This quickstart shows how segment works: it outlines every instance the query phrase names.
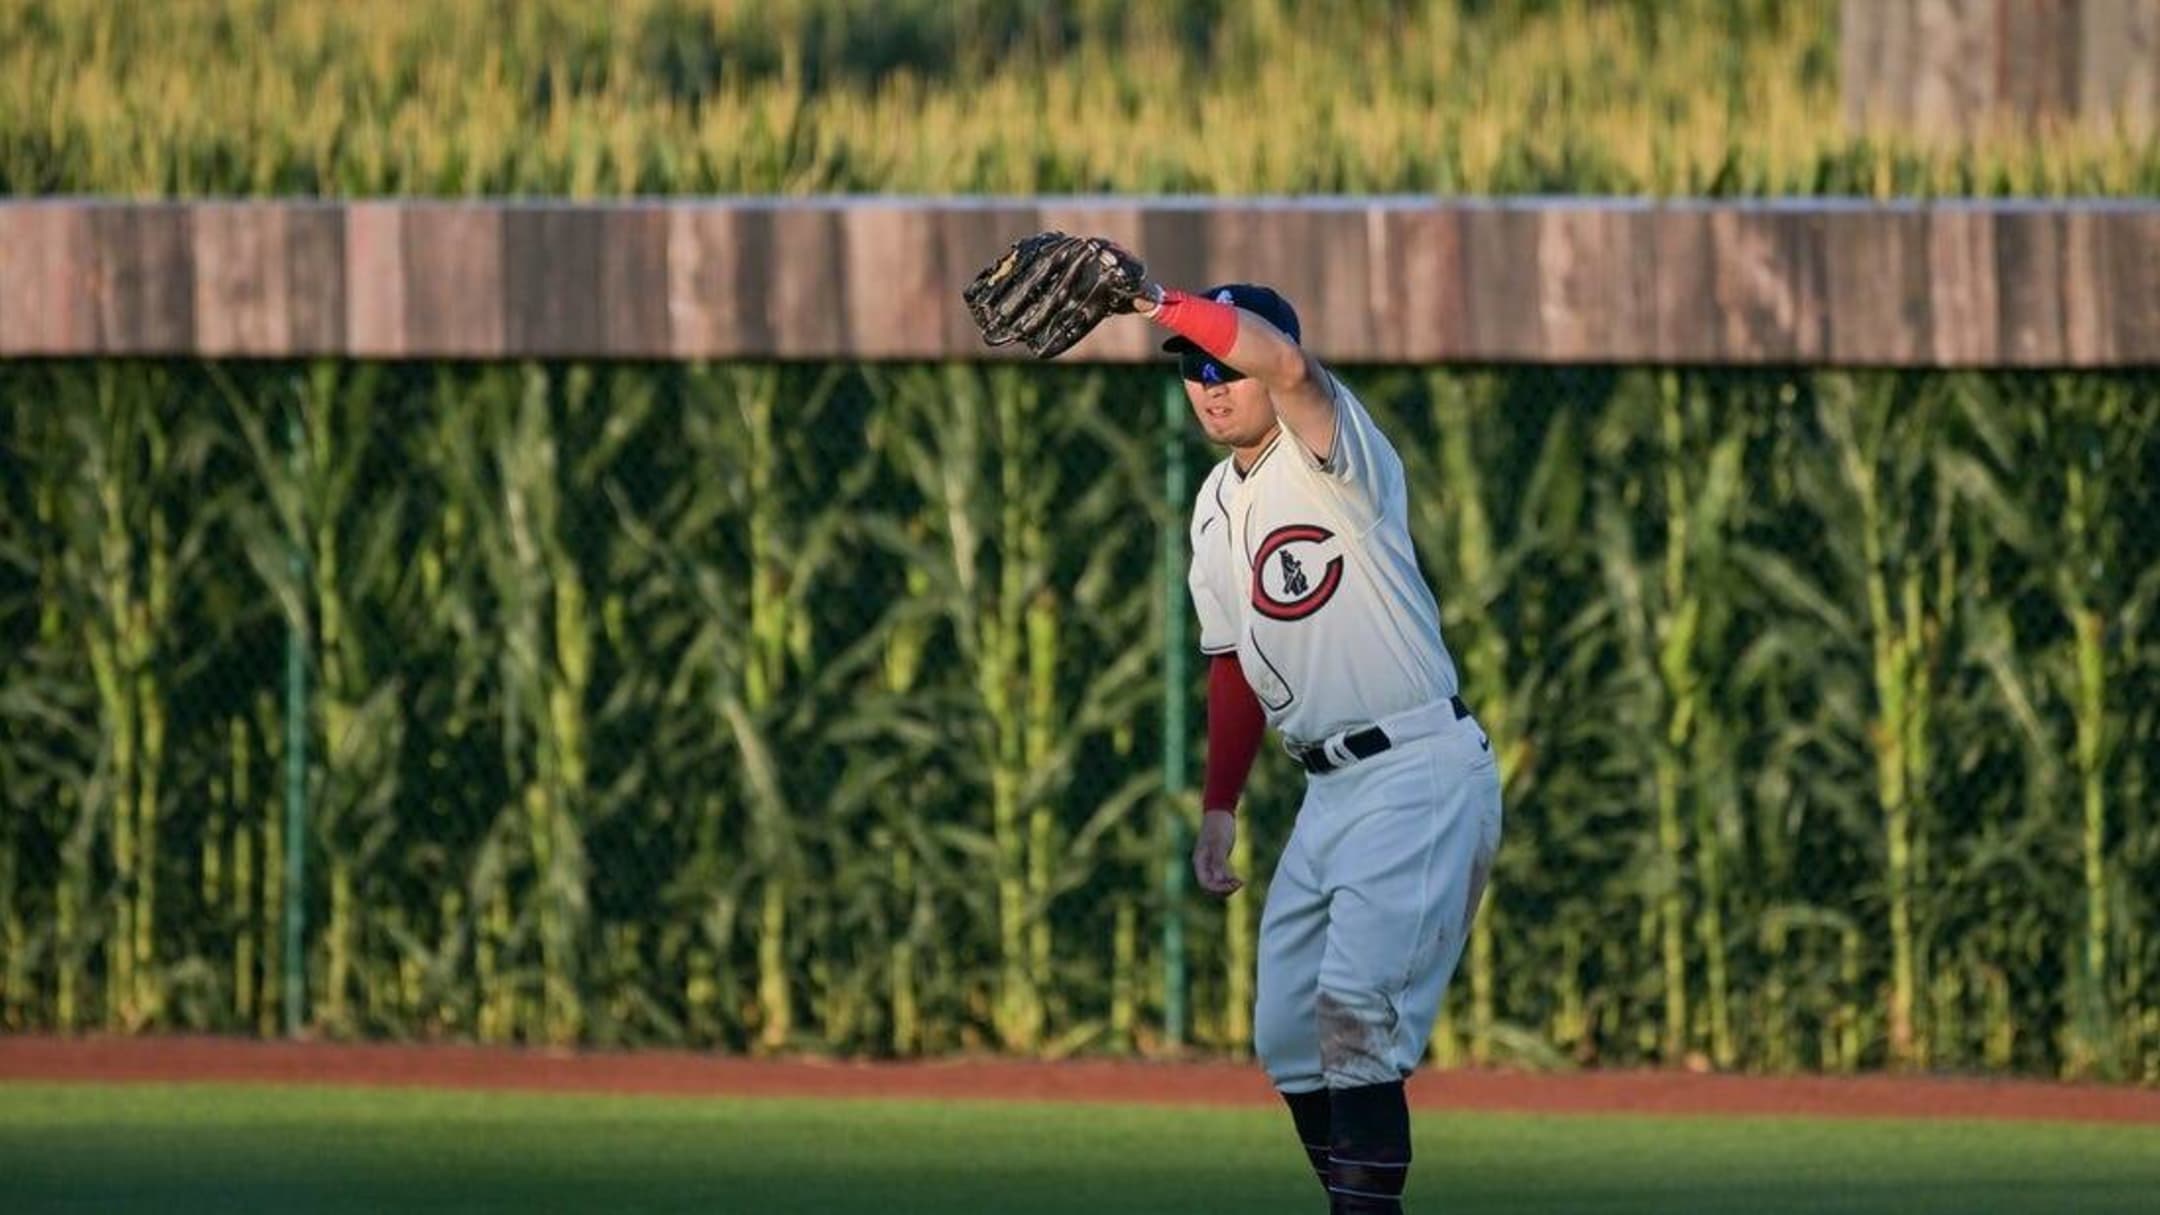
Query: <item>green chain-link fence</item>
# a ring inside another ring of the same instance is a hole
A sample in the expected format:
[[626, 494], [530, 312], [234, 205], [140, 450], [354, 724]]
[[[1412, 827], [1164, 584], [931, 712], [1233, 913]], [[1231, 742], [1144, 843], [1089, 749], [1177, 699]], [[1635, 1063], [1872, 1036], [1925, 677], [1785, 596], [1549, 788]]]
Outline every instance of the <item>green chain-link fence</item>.
[[[1262, 882], [1225, 905], [1182, 890], [1163, 781], [1165, 551], [1190, 504], [1168, 499], [1164, 451], [1181, 452], [1190, 486], [1212, 455], [1169, 432], [1162, 370], [948, 366], [310, 365], [97, 362], [0, 365], [0, 1021], [7, 1029], [284, 1031], [290, 973], [301, 1029], [326, 1035], [882, 1053], [1160, 1051], [1183, 998], [1199, 1049], [1242, 1050]], [[1897, 1063], [2071, 1074], [2160, 1076], [2160, 489], [2160, 376], [2117, 374], [1348, 369], [1409, 466], [1414, 529], [1472, 702], [1503, 755], [1510, 823], [1492, 892], [1434, 1040], [1440, 1061], [1703, 1062], [1726, 1068], [1855, 1070]], [[1297, 774], [1268, 752], [1248, 804], [1244, 872], [1263, 880], [1295, 809]], [[1182, 669], [1189, 771], [1201, 748], [1197, 660]]]

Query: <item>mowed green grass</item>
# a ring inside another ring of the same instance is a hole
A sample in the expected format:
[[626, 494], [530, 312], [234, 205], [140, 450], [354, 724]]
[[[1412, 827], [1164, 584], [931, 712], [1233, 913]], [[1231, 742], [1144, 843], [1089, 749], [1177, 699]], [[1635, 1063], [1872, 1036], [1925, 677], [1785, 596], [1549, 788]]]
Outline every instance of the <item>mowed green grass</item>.
[[[965, 1102], [741, 1100], [216, 1086], [0, 1085], [0, 1209], [16, 1215], [57, 1211], [175, 1215], [216, 1212], [862, 1212], [1217, 1213], [1241, 1215], [1322, 1210], [1283, 1116], [1273, 1111]], [[2160, 1193], [2160, 1128], [2017, 1123], [1426, 1114], [1419, 1120], [1410, 1210], [1432, 1212], [1883, 1212], [2151, 1212]]]

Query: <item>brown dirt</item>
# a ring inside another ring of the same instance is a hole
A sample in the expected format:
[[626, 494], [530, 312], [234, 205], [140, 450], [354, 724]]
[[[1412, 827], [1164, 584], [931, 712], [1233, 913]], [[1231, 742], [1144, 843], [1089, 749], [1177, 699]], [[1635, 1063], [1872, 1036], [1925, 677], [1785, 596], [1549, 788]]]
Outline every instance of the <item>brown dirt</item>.
[[[0, 1036], [0, 1081], [217, 1082], [391, 1086], [687, 1095], [1009, 1099], [1271, 1107], [1277, 1100], [1259, 1069], [1251, 1064], [976, 1060], [905, 1063], [851, 1063], [808, 1059], [754, 1060], [678, 1051], [568, 1052], [447, 1045], [316, 1044], [179, 1036], [149, 1038]], [[1954, 1117], [2160, 1124], [2160, 1089], [2034, 1081], [1924, 1077], [1744, 1077], [1644, 1071], [1604, 1071], [1560, 1075], [1476, 1070], [1419, 1073], [1409, 1087], [1415, 1109], [1682, 1115], [1804, 1115], [1838, 1117]]]

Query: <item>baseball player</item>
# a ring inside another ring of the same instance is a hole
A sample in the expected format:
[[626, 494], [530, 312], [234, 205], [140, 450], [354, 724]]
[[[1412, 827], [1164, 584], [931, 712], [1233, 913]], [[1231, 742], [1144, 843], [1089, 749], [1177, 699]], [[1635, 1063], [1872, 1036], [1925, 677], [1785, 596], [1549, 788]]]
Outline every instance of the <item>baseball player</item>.
[[1502, 832], [1501, 784], [1489, 740], [1458, 693], [1457, 669], [1442, 639], [1436, 600], [1416, 567], [1401, 460], [1354, 393], [1300, 345], [1300, 321], [1290, 304], [1266, 286], [1231, 284], [1194, 296], [1153, 283], [1133, 255], [1105, 241], [1046, 233], [1022, 244], [970, 286], [969, 302], [990, 341], [1025, 340], [1043, 358], [1069, 347], [1108, 314], [1136, 311], [1168, 330], [1194, 416], [1209, 440], [1229, 451], [1203, 482], [1193, 507], [1189, 584], [1210, 666], [1204, 810], [1191, 861], [1201, 887], [1228, 898], [1244, 884], [1229, 868], [1239, 797], [1267, 727], [1308, 774], [1305, 796], [1267, 896], [1262, 919], [1255, 1018], [1257, 1055], [1289, 1106], [1300, 1141], [1336, 1212], [1399, 1212], [1412, 1151], [1404, 1082], [1419, 1059], [1476, 913]]
[[1296, 312], [1272, 289], [1235, 283], [1194, 297], [1150, 285], [1141, 310], [1171, 331], [1187, 395], [1204, 434], [1230, 452], [1203, 481], [1193, 509], [1189, 583], [1210, 668], [1206, 782], [1193, 866], [1201, 887], [1227, 897], [1243, 884], [1226, 866], [1236, 831], [1235, 809], [1266, 723], [1308, 774], [1305, 798], [1268, 892], [1261, 928], [1255, 1026], [1256, 1053], [1290, 1108], [1300, 1140], [1336, 1212], [1399, 1212], [1412, 1149], [1403, 1082], [1422, 1055], [1446, 985], [1459, 960], [1502, 832], [1501, 786], [1489, 741], [1458, 694], [1457, 670], [1441, 636], [1437, 603], [1416, 565], [1401, 460], [1355, 395], [1302, 347]]

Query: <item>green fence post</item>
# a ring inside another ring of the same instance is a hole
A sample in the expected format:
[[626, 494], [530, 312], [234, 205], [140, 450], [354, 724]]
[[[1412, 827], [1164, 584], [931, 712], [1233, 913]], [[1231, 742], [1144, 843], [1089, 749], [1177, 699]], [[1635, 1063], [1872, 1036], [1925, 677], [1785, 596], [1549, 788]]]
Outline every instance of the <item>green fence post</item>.
[[[307, 716], [307, 623], [304, 617], [287, 620], [284, 718], [286, 735], [283, 991], [283, 1024], [286, 1037], [298, 1036], [303, 1022], [305, 990], [304, 943], [304, 834], [306, 826]], [[302, 588], [299, 601], [304, 606], [307, 581], [305, 550], [302, 537], [294, 537], [289, 560], [295, 586]], [[304, 433], [297, 409], [288, 416], [288, 443], [296, 474], [302, 470]]]
[[1182, 446], [1186, 403], [1179, 383], [1173, 379], [1165, 384], [1162, 448], [1166, 510], [1162, 533], [1162, 587], [1164, 670], [1163, 701], [1163, 770], [1167, 847], [1164, 874], [1165, 915], [1163, 933], [1165, 998], [1165, 1039], [1171, 1047], [1182, 1047], [1187, 1037], [1186, 961], [1183, 911], [1187, 864], [1187, 695], [1189, 679], [1183, 523], [1189, 502]]

